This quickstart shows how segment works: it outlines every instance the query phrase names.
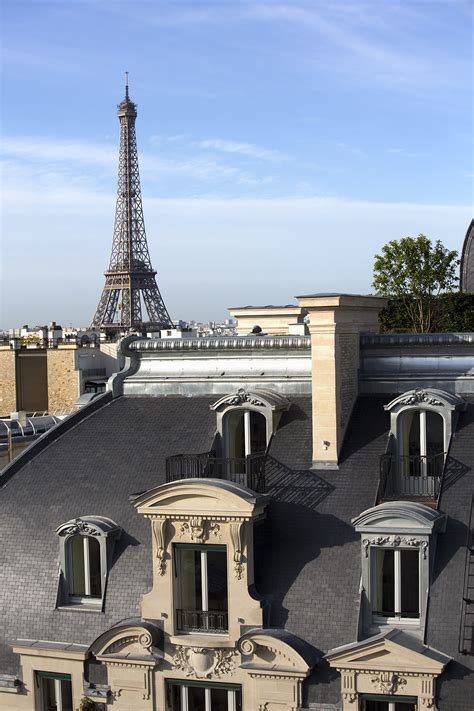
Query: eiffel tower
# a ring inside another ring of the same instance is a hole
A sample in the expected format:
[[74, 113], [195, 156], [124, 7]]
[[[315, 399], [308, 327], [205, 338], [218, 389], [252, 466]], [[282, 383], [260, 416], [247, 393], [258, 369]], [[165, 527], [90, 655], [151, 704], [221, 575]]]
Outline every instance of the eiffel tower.
[[[112, 251], [108, 270], [105, 273], [105, 284], [91, 327], [110, 334], [131, 331], [143, 333], [172, 327], [171, 320], [157, 285], [148, 250], [143, 214], [139, 173], [135, 126], [137, 111], [136, 105], [129, 99], [128, 82], [128, 73], [126, 73], [125, 88], [125, 98], [118, 106], [118, 116], [120, 123], [120, 141], [117, 196]], [[144, 306], [148, 315], [148, 320], [143, 320], [142, 313]]]

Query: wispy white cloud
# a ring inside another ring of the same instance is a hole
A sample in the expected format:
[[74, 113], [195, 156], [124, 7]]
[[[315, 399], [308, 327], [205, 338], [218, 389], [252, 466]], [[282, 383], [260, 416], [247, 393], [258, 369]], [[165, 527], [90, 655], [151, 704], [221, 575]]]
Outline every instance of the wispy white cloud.
[[[57, 140], [41, 137], [13, 138], [6, 137], [3, 142], [4, 160], [8, 161], [8, 173], [10, 181], [19, 186], [36, 181], [38, 188], [55, 185], [61, 190], [65, 180], [80, 184], [85, 180], [93, 181], [102, 180], [108, 176], [109, 181], [114, 180], [117, 163], [117, 150], [116, 146], [73, 140]], [[205, 182], [225, 181], [240, 186], [254, 187], [260, 184], [267, 184], [273, 180], [272, 176], [259, 176], [240, 167], [211, 158], [197, 155], [185, 158], [165, 158], [149, 152], [142, 152], [139, 157], [140, 173], [151, 182], [159, 180], [161, 176], [179, 176]]]
[[220, 151], [225, 153], [238, 154], [258, 159], [269, 160], [278, 160], [284, 158], [278, 152], [273, 150], [249, 143], [232, 141], [228, 140], [215, 138], [197, 141], [193, 144], [197, 147], [203, 149]]
[[352, 155], [358, 158], [366, 158], [367, 156], [366, 151], [358, 147], [352, 146], [344, 142], [337, 142], [336, 145], [337, 148], [347, 154]]

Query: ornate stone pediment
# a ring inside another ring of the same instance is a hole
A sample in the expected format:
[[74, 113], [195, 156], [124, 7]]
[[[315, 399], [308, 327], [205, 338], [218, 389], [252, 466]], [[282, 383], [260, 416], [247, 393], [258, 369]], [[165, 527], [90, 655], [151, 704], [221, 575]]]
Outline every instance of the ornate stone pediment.
[[187, 522], [196, 541], [205, 534], [201, 523], [207, 521], [238, 519], [247, 520], [262, 512], [266, 505], [268, 499], [234, 483], [225, 480], [187, 479], [159, 486], [139, 496], [134, 502], [138, 512], [150, 518], [158, 517], [173, 520], [182, 520]]
[[318, 656], [308, 644], [295, 635], [285, 630], [277, 629], [256, 629], [248, 632], [239, 639], [238, 647], [242, 655], [242, 667], [256, 674], [287, 674], [307, 676], [318, 661]]
[[341, 685], [344, 709], [352, 709], [360, 694], [375, 694], [395, 696], [399, 694], [417, 697], [421, 708], [433, 708], [435, 698], [435, 681], [450, 661], [450, 657], [436, 650], [431, 648], [400, 630], [393, 629], [384, 634], [332, 650], [325, 656], [330, 666], [337, 669], [341, 674]]
[[101, 635], [94, 641], [89, 650], [99, 661], [116, 664], [121, 663], [128, 665], [157, 665], [162, 657], [161, 644], [161, 630], [151, 623], [138, 620], [132, 620], [128, 623], [122, 624], [111, 628]]

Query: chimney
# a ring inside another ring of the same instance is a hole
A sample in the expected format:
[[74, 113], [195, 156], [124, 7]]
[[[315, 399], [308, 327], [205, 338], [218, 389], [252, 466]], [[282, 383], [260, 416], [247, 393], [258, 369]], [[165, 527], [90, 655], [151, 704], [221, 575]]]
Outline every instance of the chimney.
[[341, 294], [315, 294], [296, 297], [300, 307], [306, 309], [309, 315], [309, 330], [311, 337], [312, 383], [313, 463], [313, 468], [337, 469], [345, 433], [352, 409], [358, 394], [359, 342], [360, 334], [366, 332], [378, 333], [379, 329], [378, 314], [388, 301], [384, 297]]

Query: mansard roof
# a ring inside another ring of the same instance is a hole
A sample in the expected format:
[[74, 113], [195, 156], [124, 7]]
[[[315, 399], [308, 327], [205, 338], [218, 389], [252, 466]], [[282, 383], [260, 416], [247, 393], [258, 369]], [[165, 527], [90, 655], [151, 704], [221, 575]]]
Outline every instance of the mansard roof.
[[[152, 586], [150, 525], [136, 510], [130, 499], [166, 484], [165, 459], [173, 454], [210, 451], [216, 431], [216, 414], [209, 409], [217, 396], [181, 397], [123, 396], [113, 399], [110, 392], [58, 426], [18, 458], [0, 479], [0, 598], [0, 605], [5, 612], [0, 651], [0, 673], [19, 673], [18, 658], [11, 653], [10, 642], [21, 639], [72, 641], [87, 648], [105, 632], [139, 614], [141, 598]], [[390, 415], [382, 409], [390, 397], [360, 397], [352, 413], [338, 471], [311, 470], [311, 397], [288, 397], [292, 401], [271, 441], [268, 460], [267, 489], [270, 499], [264, 524], [255, 527], [255, 588], [264, 600], [264, 634], [277, 629], [284, 637], [289, 629], [318, 656], [358, 638], [360, 566], [360, 537], [350, 521], [373, 507], [379, 479], [379, 459], [386, 449]], [[426, 644], [454, 658], [438, 682], [444, 709], [469, 710], [466, 700], [474, 696], [474, 655], [459, 652], [459, 634], [471, 506], [467, 492], [474, 492], [474, 403], [471, 399], [465, 412], [460, 413], [458, 428], [450, 449], [439, 511], [447, 517], [446, 534], [438, 536], [427, 622]], [[108, 579], [104, 611], [101, 615], [56, 608], [59, 549], [56, 528], [79, 517], [93, 514], [111, 519], [123, 530], [115, 548]], [[305, 703], [337, 703], [340, 698], [339, 681], [323, 659], [309, 676]], [[217, 485], [230, 494], [229, 486], [220, 481]], [[1, 577], [8, 575], [8, 586]]]

